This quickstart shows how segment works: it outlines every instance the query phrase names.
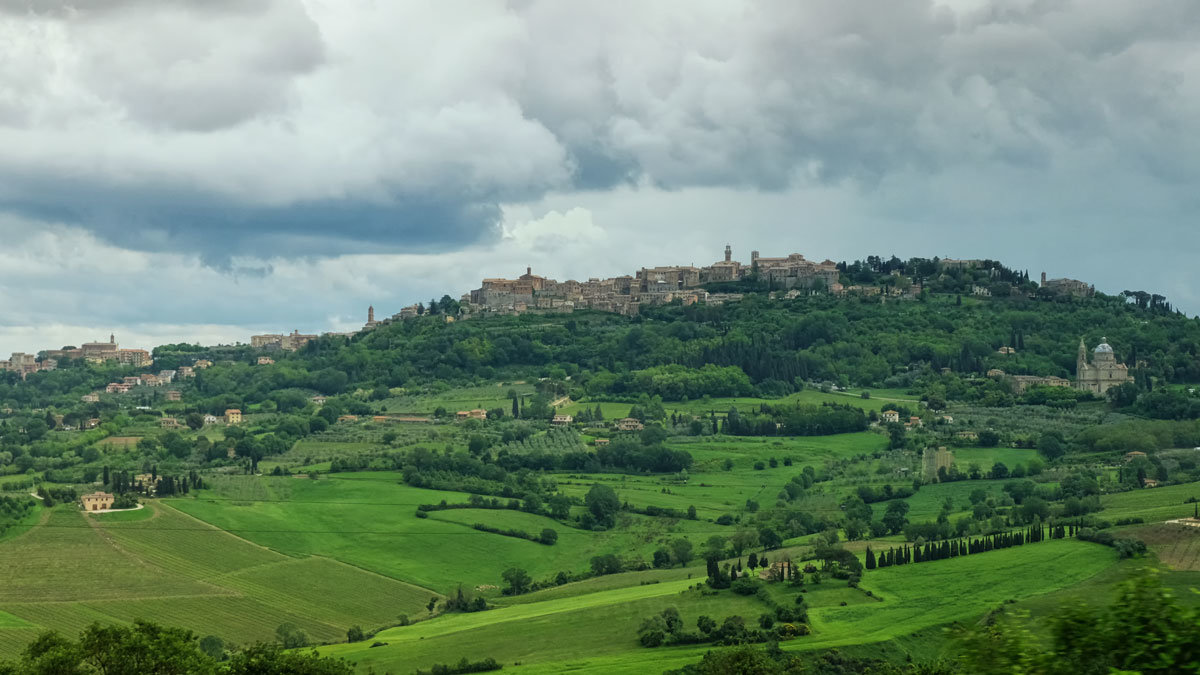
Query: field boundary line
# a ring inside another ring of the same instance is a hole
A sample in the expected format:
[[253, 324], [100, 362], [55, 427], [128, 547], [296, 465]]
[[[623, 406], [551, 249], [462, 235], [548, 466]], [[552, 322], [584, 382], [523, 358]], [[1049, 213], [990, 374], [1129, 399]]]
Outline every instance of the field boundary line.
[[297, 559], [297, 556], [292, 556], [269, 547], [254, 542], [225, 530], [174, 507], [164, 502], [161, 505], [188, 519], [192, 520], [202, 525], [206, 528], [220, 532], [227, 536], [237, 539], [259, 549], [273, 553], [282, 556], [287, 559]]

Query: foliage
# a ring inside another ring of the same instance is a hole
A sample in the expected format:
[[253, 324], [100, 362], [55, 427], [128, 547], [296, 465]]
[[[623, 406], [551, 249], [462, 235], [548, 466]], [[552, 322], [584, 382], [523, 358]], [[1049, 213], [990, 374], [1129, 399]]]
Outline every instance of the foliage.
[[218, 663], [201, 645], [194, 634], [187, 630], [166, 627], [136, 619], [131, 626], [91, 624], [82, 631], [77, 642], [51, 631], [43, 633], [27, 646], [20, 661], [9, 663], [0, 662], [0, 671], [17, 674], [102, 672], [108, 675], [130, 675], [187, 673], [191, 674], [268, 675], [291, 673], [301, 675], [350, 675], [352, 668], [341, 661], [309, 654], [283, 652], [276, 646], [260, 644], [235, 651], [226, 663]]

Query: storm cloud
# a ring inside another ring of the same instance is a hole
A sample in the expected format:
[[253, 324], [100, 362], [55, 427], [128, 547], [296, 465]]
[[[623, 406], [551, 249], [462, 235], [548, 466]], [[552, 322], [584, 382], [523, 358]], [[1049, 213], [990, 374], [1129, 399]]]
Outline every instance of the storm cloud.
[[[378, 299], [397, 304], [465, 290], [476, 277], [530, 264], [563, 277], [626, 273], [643, 264], [711, 261], [723, 244], [838, 258], [873, 254], [985, 256], [1088, 279], [1110, 293], [1137, 286], [1165, 292], [1182, 308], [1200, 307], [1186, 252], [1200, 247], [1196, 225], [1200, 157], [1200, 4], [1190, 0], [993, 0], [586, 2], [480, 0], [472, 3], [185, 0], [0, 0], [0, 226], [0, 291], [22, 290], [7, 301], [9, 328], [41, 322], [44, 305], [14, 271], [37, 241], [43, 266], [112, 299], [146, 281], [129, 270], [168, 266], [207, 283], [164, 284], [186, 300], [155, 318], [130, 310], [113, 322], [246, 327], [292, 320], [307, 329], [353, 324], [361, 304]], [[54, 255], [63, 241], [137, 265], [95, 276]], [[236, 291], [248, 302], [246, 311], [207, 302], [207, 293]], [[79, 304], [79, 325], [101, 325], [104, 313]], [[336, 274], [368, 274], [370, 282], [335, 284]], [[289, 292], [319, 299], [299, 308]]]
[[923, 0], [640, 3], [625, 2], [329, 3], [270, 0], [207, 3], [128, 1], [71, 3], [7, 1], [0, 30], [0, 209], [79, 225], [120, 246], [159, 251], [200, 250], [209, 261], [237, 255], [331, 255], [366, 251], [443, 250], [497, 237], [499, 204], [527, 202], [552, 193], [639, 185], [668, 190], [714, 186], [773, 191], [814, 184], [839, 184], [868, 192], [897, 172], [942, 173], [992, 164], [1039, 172], [1089, 154], [1183, 185], [1197, 178], [1195, 125], [1200, 91], [1193, 75], [1199, 63], [1200, 5], [1186, 0], [971, 3], [962, 7]]

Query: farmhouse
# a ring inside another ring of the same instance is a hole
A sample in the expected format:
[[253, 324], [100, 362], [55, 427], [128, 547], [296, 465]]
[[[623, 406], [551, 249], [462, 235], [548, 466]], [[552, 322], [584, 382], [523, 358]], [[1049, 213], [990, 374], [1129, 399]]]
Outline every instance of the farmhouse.
[[596, 438], [594, 441], [594, 445], [597, 447], [603, 447], [609, 445], [611, 439], [603, 438]]
[[482, 409], [475, 409], [468, 411], [458, 411], [456, 414], [456, 419], [460, 420], [473, 419], [485, 420], [487, 416], [486, 410]]
[[974, 441], [978, 440], [978, 433], [974, 431], [960, 431], [955, 434], [956, 438], [963, 440], [967, 440]]
[[226, 424], [238, 424], [242, 422], [242, 411], [239, 409], [227, 409], [225, 412], [225, 420]]
[[160, 420], [160, 428], [167, 429], [177, 429], [182, 427], [178, 419], [174, 417], [165, 417]]
[[219, 418], [214, 415], [210, 414], [206, 414], [203, 419], [205, 425], [209, 425], [218, 423], [220, 421]]
[[310, 399], [314, 404], [318, 406], [322, 406], [326, 403], [327, 399], [324, 395], [315, 395]]
[[898, 411], [894, 410], [884, 410], [881, 414], [881, 418], [884, 423], [899, 423], [899, 415]]
[[573, 418], [571, 415], [559, 414], [555, 414], [551, 420], [551, 424], [557, 426], [568, 426], [573, 422]]
[[110, 509], [114, 501], [114, 495], [106, 492], [100, 491], [84, 495], [80, 498], [84, 511], [93, 511]]
[[620, 431], [640, 431], [644, 429], [644, 425], [638, 420], [634, 418], [622, 418], [616, 422], [616, 429]]
[[1126, 453], [1124, 457], [1126, 462], [1132, 461], [1139, 458], [1145, 458], [1147, 457], [1146, 453], [1139, 451], [1132, 451]]
[[170, 390], [166, 392], [166, 400], [170, 402], [177, 401], [181, 401], [181, 392], [177, 390]]

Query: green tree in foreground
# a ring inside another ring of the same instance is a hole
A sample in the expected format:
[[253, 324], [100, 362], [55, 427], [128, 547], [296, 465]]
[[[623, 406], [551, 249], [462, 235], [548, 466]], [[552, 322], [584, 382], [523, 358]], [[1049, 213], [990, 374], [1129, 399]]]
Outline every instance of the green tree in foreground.
[[1130, 671], [1148, 675], [1196, 672], [1200, 665], [1200, 609], [1182, 607], [1156, 577], [1146, 574], [1123, 584], [1116, 600], [1108, 607], [1096, 608], [1080, 605], [1059, 611], [1050, 621], [1049, 645], [1026, 628], [1020, 615], [996, 614], [983, 626], [966, 634], [962, 641], [962, 662], [967, 672], [989, 675], [1020, 673], [1031, 675], [1056, 675], [1063, 672], [1078, 675], [1099, 675]]
[[19, 660], [10, 662], [0, 661], [0, 673], [15, 675], [67, 675], [101, 673], [107, 675], [350, 675], [352, 668], [343, 661], [321, 657], [314, 653], [284, 652], [278, 644], [258, 645], [235, 651], [227, 662], [219, 663], [214, 653], [218, 646], [223, 657], [223, 642], [211, 635], [201, 641], [189, 630], [161, 626], [147, 621], [137, 620], [130, 626], [92, 624], [83, 630], [76, 642], [53, 631], [43, 633], [27, 646]]

